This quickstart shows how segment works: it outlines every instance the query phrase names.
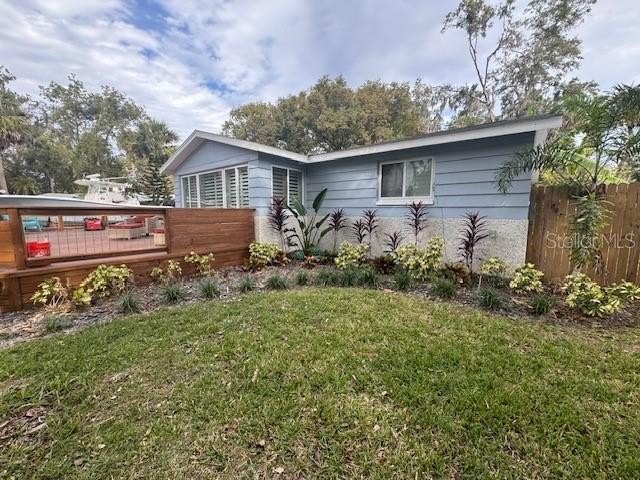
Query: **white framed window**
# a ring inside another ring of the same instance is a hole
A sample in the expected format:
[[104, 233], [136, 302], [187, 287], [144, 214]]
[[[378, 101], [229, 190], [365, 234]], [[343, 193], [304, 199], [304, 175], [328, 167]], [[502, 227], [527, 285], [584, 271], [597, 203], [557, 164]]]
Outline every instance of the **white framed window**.
[[434, 167], [434, 159], [430, 157], [424, 158], [415, 158], [397, 161], [387, 161], [379, 163], [378, 172], [378, 205], [401, 205], [413, 201], [422, 201], [428, 204], [433, 203]]
[[209, 171], [181, 177], [183, 208], [236, 208], [249, 206], [248, 166], [244, 165]]
[[278, 167], [273, 166], [272, 169], [272, 197], [285, 198], [287, 203], [289, 204], [296, 198], [303, 202], [303, 176], [300, 170]]

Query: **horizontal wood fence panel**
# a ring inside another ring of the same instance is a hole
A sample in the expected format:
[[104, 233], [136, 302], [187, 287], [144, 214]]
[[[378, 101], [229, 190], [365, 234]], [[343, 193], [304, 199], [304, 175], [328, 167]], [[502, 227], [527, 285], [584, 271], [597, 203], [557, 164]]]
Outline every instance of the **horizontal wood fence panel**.
[[[40, 283], [53, 276], [57, 276], [64, 282], [76, 286], [94, 269], [101, 264], [115, 265], [126, 264], [133, 272], [135, 283], [140, 284], [149, 283], [151, 270], [171, 259], [181, 260], [188, 252], [207, 253], [212, 252], [215, 257], [214, 267], [241, 266], [248, 255], [248, 246], [254, 238], [254, 209], [195, 209], [165, 208], [156, 210], [141, 210], [148, 214], [152, 212], [164, 215], [165, 223], [166, 246], [159, 251], [130, 252], [114, 257], [86, 255], [82, 258], [71, 258], [44, 265], [38, 264], [47, 260], [34, 260], [25, 264], [22, 231], [17, 209], [7, 210], [12, 216], [12, 222], [0, 222], [0, 264], [6, 259], [6, 263], [0, 270], [0, 312], [18, 310], [30, 304], [30, 299]], [[55, 211], [51, 209], [25, 210], [19, 213], [55, 215], [59, 213], [67, 215], [83, 214], [80, 209]], [[183, 272], [187, 275], [194, 273], [194, 266], [182, 263]], [[85, 215], [97, 215], [95, 210], [86, 210]], [[118, 214], [112, 210], [108, 210], [109, 215]], [[127, 209], [127, 214], [136, 209]]]
[[[603, 198], [608, 211], [606, 224], [600, 237], [601, 261], [598, 266], [584, 269], [585, 273], [600, 283], [606, 285], [625, 280], [640, 284], [640, 183], [606, 185]], [[548, 281], [559, 282], [573, 270], [569, 257], [572, 244], [585, 240], [576, 238], [571, 231], [571, 222], [576, 210], [576, 201], [567, 187], [533, 187], [531, 195], [526, 261], [533, 263], [545, 273], [545, 277]]]

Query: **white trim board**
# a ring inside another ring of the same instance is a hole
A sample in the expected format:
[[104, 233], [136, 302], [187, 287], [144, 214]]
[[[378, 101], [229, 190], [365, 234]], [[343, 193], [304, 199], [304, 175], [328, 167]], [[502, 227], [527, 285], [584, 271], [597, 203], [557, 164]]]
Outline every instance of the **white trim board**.
[[253, 142], [233, 138], [222, 135], [196, 130], [180, 145], [176, 151], [161, 168], [161, 173], [174, 173], [179, 165], [205, 141], [211, 141], [233, 146], [256, 152], [260, 152], [296, 161], [305, 164], [319, 163], [344, 158], [388, 152], [427, 146], [444, 144], [531, 132], [535, 132], [538, 139], [544, 136], [549, 130], [562, 126], [563, 118], [559, 115], [531, 117], [514, 120], [507, 120], [458, 129], [452, 129], [403, 140], [392, 141], [339, 151], [309, 155], [305, 155]]

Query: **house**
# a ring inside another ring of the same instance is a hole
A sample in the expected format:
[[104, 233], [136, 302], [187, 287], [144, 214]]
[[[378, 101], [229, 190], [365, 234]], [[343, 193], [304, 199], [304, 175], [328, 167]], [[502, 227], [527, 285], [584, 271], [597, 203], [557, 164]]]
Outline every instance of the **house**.
[[[180, 146], [162, 168], [163, 172], [174, 177], [176, 190], [176, 207], [228, 208], [251, 207], [256, 209], [256, 238], [261, 241], [275, 240], [276, 236], [269, 230], [268, 217], [273, 196], [303, 199], [308, 206], [323, 188], [329, 189], [322, 209], [326, 212], [342, 207], [351, 219], [359, 217], [364, 209], [377, 209], [380, 219], [380, 227], [372, 248], [378, 253], [384, 248], [383, 233], [403, 229], [408, 204], [419, 199], [429, 206], [428, 228], [423, 232], [425, 239], [435, 235], [444, 236], [446, 245], [445, 257], [456, 259], [459, 233], [465, 212], [477, 210], [486, 217], [490, 235], [481, 248], [480, 257], [497, 256], [512, 264], [523, 263], [525, 256], [531, 183], [536, 180], [534, 173], [518, 176], [508, 194], [498, 193], [495, 183], [496, 172], [502, 163], [517, 152], [544, 142], [549, 130], [561, 126], [562, 117], [546, 115], [498, 122], [432, 133], [412, 138], [392, 141], [327, 153], [304, 155], [256, 143], [196, 130]], [[343, 238], [350, 239], [350, 229], [341, 232]]]

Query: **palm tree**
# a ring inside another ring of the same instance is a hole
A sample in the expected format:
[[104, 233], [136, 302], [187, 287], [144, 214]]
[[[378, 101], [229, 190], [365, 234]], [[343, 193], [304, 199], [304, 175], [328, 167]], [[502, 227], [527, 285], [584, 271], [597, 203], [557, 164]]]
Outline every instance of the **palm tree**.
[[503, 193], [508, 191], [514, 179], [522, 173], [534, 171], [550, 171], [561, 183], [571, 186], [577, 201], [577, 209], [571, 224], [577, 241], [572, 242], [571, 261], [577, 269], [592, 264], [597, 266], [601, 255], [596, 238], [600, 235], [606, 216], [606, 207], [601, 198], [601, 187], [611, 175], [611, 170], [631, 165], [638, 165], [640, 154], [640, 86], [620, 85], [608, 94], [591, 96], [580, 95], [569, 98], [560, 106], [565, 118], [565, 125], [549, 142], [519, 153], [502, 165], [496, 176], [497, 186]]

